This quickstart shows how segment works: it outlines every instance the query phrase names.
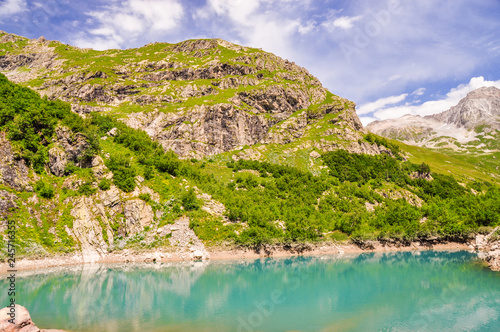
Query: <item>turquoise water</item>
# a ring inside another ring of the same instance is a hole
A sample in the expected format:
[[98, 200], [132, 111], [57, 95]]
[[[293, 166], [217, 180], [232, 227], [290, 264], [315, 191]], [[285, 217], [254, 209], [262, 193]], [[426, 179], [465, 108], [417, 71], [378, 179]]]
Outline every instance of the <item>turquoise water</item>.
[[[18, 303], [28, 308], [35, 323], [42, 328], [62, 328], [72, 331], [312, 331], [500, 331], [500, 274], [485, 269], [471, 253], [423, 251], [380, 254], [365, 254], [349, 256], [299, 257], [292, 258], [165, 264], [83, 266], [21, 277], [17, 281]], [[7, 291], [0, 293], [0, 299], [5, 306], [7, 302]], [[0, 288], [6, 290], [7, 285], [3, 277]]]

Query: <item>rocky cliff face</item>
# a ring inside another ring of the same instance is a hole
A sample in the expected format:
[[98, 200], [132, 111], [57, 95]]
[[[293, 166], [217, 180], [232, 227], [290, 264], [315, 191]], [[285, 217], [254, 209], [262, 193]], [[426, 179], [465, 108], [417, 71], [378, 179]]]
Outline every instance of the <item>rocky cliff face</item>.
[[500, 129], [500, 89], [493, 87], [482, 87], [471, 92], [455, 106], [444, 112], [426, 117], [441, 122], [454, 125], [458, 128], [464, 128], [468, 130], [473, 130], [478, 127], [486, 125], [490, 127], [491, 130], [496, 129], [496, 130]]
[[70, 161], [76, 166], [84, 168], [89, 168], [92, 164], [91, 159], [87, 160], [84, 158], [85, 152], [89, 147], [90, 145], [86, 137], [80, 133], [74, 133], [66, 127], [58, 127], [56, 130], [56, 134], [55, 145], [48, 151], [49, 157], [49, 168], [54, 175], [59, 176], [64, 176], [66, 167]]
[[[260, 50], [238, 46], [219, 39], [192, 40], [176, 44], [153, 43], [138, 49], [99, 51], [77, 48], [43, 39], [31, 40], [0, 31], [0, 70], [13, 81], [36, 89], [43, 95], [71, 102], [74, 111], [84, 115], [94, 111], [118, 114], [131, 127], [143, 129], [166, 149], [174, 151], [182, 157], [204, 157], [259, 144], [283, 144], [320, 137], [331, 137], [322, 143], [311, 144], [323, 149], [346, 148], [357, 152], [366, 150], [356, 142], [363, 137], [364, 130], [355, 113], [354, 103], [329, 93], [317, 79], [296, 64]], [[63, 153], [61, 148], [54, 148], [51, 153], [55, 174], [60, 174], [69, 151]], [[374, 145], [367, 149], [371, 153], [380, 153]], [[343, 135], [347, 129], [353, 135]]]
[[29, 176], [29, 170], [22, 158], [16, 158], [13, 149], [4, 132], [0, 132], [0, 184], [4, 184], [19, 191], [27, 190], [32, 192], [33, 188], [30, 184], [31, 180]]

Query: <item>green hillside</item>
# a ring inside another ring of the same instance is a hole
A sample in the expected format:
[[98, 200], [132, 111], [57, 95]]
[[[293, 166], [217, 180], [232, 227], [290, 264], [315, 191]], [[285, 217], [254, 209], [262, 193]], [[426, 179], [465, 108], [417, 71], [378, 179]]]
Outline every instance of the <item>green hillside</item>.
[[[350, 153], [342, 149], [323, 153], [315, 160], [320, 167], [315, 175], [305, 167], [295, 167], [271, 161], [232, 160], [230, 152], [203, 159], [179, 159], [173, 152], [166, 152], [143, 131], [131, 128], [111, 115], [91, 113], [84, 119], [72, 113], [68, 103], [40, 98], [37, 93], [9, 82], [2, 74], [0, 80], [0, 131], [5, 132], [8, 140], [2, 143], [2, 147], [12, 146], [11, 161], [2, 161], [2, 169], [15, 168], [20, 179], [23, 163], [30, 168], [27, 172], [28, 184], [23, 187], [3, 176], [0, 188], [3, 203], [10, 200], [14, 204], [0, 212], [8, 219], [15, 221], [18, 227], [17, 241], [23, 255], [45, 256], [78, 250], [84, 246], [74, 218], [82, 218], [78, 208], [104, 204], [106, 211], [89, 222], [95, 222], [93, 230], [101, 238], [108, 253], [126, 248], [145, 249], [169, 246], [169, 235], [162, 236], [159, 230], [184, 215], [190, 217], [190, 227], [206, 245], [228, 244], [255, 247], [271, 244], [288, 245], [307, 242], [376, 239], [403, 242], [434, 239], [462, 240], [474, 232], [485, 231], [500, 223], [500, 189], [478, 173], [476, 180], [460, 185], [454, 177], [446, 175], [445, 162], [435, 152], [426, 156], [423, 149], [411, 150], [413, 162], [403, 161], [402, 148], [382, 138], [368, 135], [364, 139], [367, 143], [384, 146], [393, 152], [374, 155]], [[126, 209], [119, 213], [105, 205], [114, 188], [120, 192], [120, 204], [141, 201], [153, 211], [151, 223], [132, 231]], [[55, 147], [64, 145], [69, 138], [61, 139], [62, 127], [68, 128], [75, 143], [86, 141], [77, 158], [67, 162], [60, 176], [56, 176]], [[211, 199], [224, 205], [224, 211], [219, 214], [202, 210], [208, 201], [201, 197], [203, 193], [211, 195]], [[466, 164], [450, 160], [453, 164], [452, 175], [459, 175]], [[95, 163], [102, 158], [103, 164]]]

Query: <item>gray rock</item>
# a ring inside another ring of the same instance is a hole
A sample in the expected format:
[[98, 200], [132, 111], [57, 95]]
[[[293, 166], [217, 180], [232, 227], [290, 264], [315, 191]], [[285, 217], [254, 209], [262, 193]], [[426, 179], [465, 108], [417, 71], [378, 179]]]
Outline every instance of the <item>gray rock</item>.
[[18, 159], [14, 157], [12, 147], [9, 141], [8, 141], [4, 132], [0, 132], [0, 184], [4, 184], [18, 191], [24, 191], [22, 190], [32, 191], [31, 180], [28, 175], [29, 171], [23, 159]]
[[142, 200], [138, 199], [133, 199], [125, 202], [124, 210], [125, 222], [125, 231], [128, 236], [141, 232], [145, 226], [149, 226], [153, 221], [154, 217], [152, 207]]

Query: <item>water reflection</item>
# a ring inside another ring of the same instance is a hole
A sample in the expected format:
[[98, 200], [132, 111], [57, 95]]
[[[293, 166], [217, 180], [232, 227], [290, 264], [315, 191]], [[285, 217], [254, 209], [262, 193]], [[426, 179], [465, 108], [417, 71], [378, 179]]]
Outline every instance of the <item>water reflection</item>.
[[[412, 331], [442, 330], [446, 331], [471, 330], [500, 330], [500, 276], [474, 263], [474, 255], [467, 252], [442, 252], [426, 251], [352, 255], [230, 261], [164, 264], [88, 265], [43, 272], [26, 272], [18, 279], [19, 303], [26, 306], [38, 326], [79, 331], [131, 331], [200, 330], [212, 331], [231, 330], [263, 330], [270, 331], [295, 330], [312, 331], [348, 330], [359, 331], [382, 330]], [[7, 302], [6, 294], [0, 294], [0, 301]], [[0, 286], [5, 288], [3, 279]]]

